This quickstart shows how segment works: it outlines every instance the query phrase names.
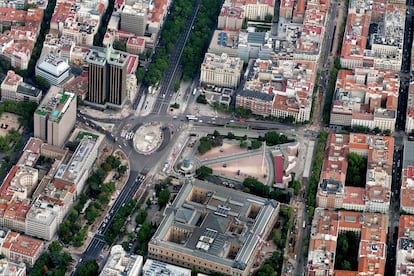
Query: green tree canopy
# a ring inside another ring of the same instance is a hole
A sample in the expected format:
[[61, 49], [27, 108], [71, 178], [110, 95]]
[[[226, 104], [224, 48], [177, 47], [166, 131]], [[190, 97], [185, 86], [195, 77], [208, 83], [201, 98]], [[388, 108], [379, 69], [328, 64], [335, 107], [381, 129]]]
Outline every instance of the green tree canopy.
[[366, 157], [361, 156], [355, 153], [352, 152], [348, 154], [348, 165], [346, 177], [346, 185], [357, 187], [365, 187], [365, 183], [367, 166], [367, 161]]
[[137, 225], [139, 224], [143, 224], [145, 221], [148, 215], [147, 211], [144, 209], [139, 209], [139, 210], [136, 216], [135, 220]]
[[79, 276], [87, 276], [85, 275], [92, 276], [96, 276], [100, 274], [98, 273], [99, 267], [96, 261], [94, 260], [90, 261], [87, 261], [80, 265], [76, 272], [76, 275]]
[[203, 154], [207, 152], [212, 149], [212, 144], [210, 140], [206, 137], [202, 137], [200, 140], [200, 142], [198, 148], [198, 152], [201, 154]]
[[160, 193], [158, 197], [158, 204], [160, 207], [161, 208], [165, 206], [168, 202], [170, 198], [170, 191], [166, 188], [167, 189], [163, 189]]
[[202, 166], [196, 170], [197, 178], [198, 178], [202, 180], [206, 179], [205, 178], [213, 173], [213, 170], [210, 168], [206, 166]]

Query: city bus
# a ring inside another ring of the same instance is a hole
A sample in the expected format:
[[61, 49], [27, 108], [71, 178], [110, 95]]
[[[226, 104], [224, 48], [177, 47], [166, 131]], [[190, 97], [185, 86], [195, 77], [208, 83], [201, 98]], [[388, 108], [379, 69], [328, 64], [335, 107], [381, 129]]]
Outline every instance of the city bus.
[[188, 115], [186, 116], [188, 121], [197, 121], [198, 119], [198, 118], [192, 115]]

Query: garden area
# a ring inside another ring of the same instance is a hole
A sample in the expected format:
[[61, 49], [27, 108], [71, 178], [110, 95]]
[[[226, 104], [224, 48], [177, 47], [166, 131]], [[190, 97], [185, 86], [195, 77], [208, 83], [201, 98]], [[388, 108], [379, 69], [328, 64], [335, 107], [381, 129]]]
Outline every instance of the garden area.
[[236, 140], [240, 141], [240, 147], [250, 149], [260, 149], [264, 141], [267, 146], [273, 146], [287, 143], [295, 141], [290, 139], [286, 136], [275, 131], [271, 131], [266, 133], [263, 138], [261, 135], [257, 138], [250, 138], [246, 135], [242, 136], [235, 136], [232, 132], [228, 132], [227, 135], [220, 134], [216, 129], [213, 134], [208, 134], [207, 136], [201, 137], [199, 141], [198, 151], [201, 155], [211, 150], [212, 148], [222, 146], [223, 144], [223, 139]]
[[28, 275], [36, 276], [53, 275], [65, 275], [68, 268], [72, 261], [72, 257], [71, 257], [70, 253], [65, 251], [58, 241], [52, 241], [49, 246], [47, 250], [40, 256], [34, 265], [31, 271]]

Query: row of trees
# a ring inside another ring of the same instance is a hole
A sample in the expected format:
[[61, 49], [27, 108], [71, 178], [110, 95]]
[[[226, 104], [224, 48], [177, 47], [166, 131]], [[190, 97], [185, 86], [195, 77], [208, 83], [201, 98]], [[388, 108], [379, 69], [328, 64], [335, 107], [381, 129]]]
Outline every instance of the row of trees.
[[88, 275], [89, 276], [98, 276], [99, 274], [99, 266], [95, 260], [89, 260], [91, 261], [86, 261], [79, 266], [77, 270], [75, 275], [78, 276]]
[[[155, 55], [154, 60], [150, 65], [146, 74], [143, 80], [146, 85], [151, 86], [156, 85], [163, 76], [168, 67], [169, 61], [169, 56], [174, 52], [174, 47], [180, 35], [183, 31], [188, 18], [190, 17], [195, 1], [193, 0], [177, 0], [172, 3], [171, 13], [164, 25], [163, 29], [161, 33], [160, 46], [159, 44]], [[139, 78], [142, 78], [141, 74]]]
[[84, 194], [82, 194], [78, 203], [74, 207], [71, 211], [66, 220], [59, 225], [58, 234], [59, 238], [64, 244], [71, 245], [75, 247], [79, 247], [83, 245], [83, 242], [87, 235], [88, 227], [86, 226], [82, 227], [82, 226], [79, 220], [79, 215], [85, 204], [87, 200], [87, 196]]
[[170, 198], [170, 192], [168, 188], [168, 186], [170, 183], [171, 179], [169, 178], [168, 178], [163, 182], [159, 183], [155, 185], [155, 196], [157, 197], [157, 201], [160, 210], [167, 204]]
[[16, 73], [24, 77], [30, 77], [34, 76], [36, 63], [40, 56], [42, 49], [45, 37], [49, 32], [51, 18], [56, 4], [56, 0], [50, 0], [45, 10], [44, 11], [44, 15], [40, 30], [39, 35], [34, 46], [28, 66], [27, 70], [14, 69]]
[[156, 226], [149, 223], [143, 223], [137, 235], [138, 245], [137, 249], [136, 249], [135, 253], [141, 255], [146, 255], [146, 254], [148, 250], [148, 244], [152, 236], [156, 229]]
[[206, 52], [212, 30], [214, 27], [221, 8], [221, 0], [203, 0], [197, 16], [196, 22], [194, 23], [193, 30], [191, 36], [184, 49], [182, 57], [183, 73], [183, 79], [188, 80], [193, 79], [199, 69], [204, 57], [204, 53]]
[[272, 146], [286, 143], [291, 142], [286, 135], [282, 134], [277, 133], [279, 132], [273, 131], [269, 131], [271, 132], [267, 132], [264, 137], [264, 140], [268, 146]]
[[93, 44], [96, 46], [102, 46], [103, 39], [105, 35], [107, 27], [108, 24], [112, 14], [114, 7], [115, 0], [111, 0], [109, 1], [108, 2], [108, 6], [101, 20], [100, 26], [97, 33], [95, 34]]
[[336, 85], [337, 76], [339, 71], [341, 68], [340, 61], [338, 57], [336, 57], [334, 63], [334, 67], [330, 72], [330, 78], [328, 87], [326, 91], [325, 102], [323, 109], [323, 113], [322, 115], [323, 121], [325, 124], [329, 124], [330, 119], [330, 115], [333, 98]]
[[[198, 151], [202, 155], [210, 150], [214, 147], [221, 146], [223, 142], [223, 138], [240, 140], [240, 147], [248, 147], [247, 142], [248, 138], [247, 135], [241, 136], [237, 136], [231, 132], [226, 135], [221, 135], [216, 129], [212, 135], [207, 135], [206, 137], [202, 137], [199, 142]], [[264, 137], [260, 136], [256, 139], [250, 139], [250, 147], [253, 149], [257, 149], [262, 146], [262, 142], [266, 142], [267, 145], [270, 146], [287, 143], [293, 141], [283, 134], [280, 134], [274, 131], [271, 131], [266, 133]]]
[[124, 225], [127, 220], [128, 216], [130, 216], [132, 212], [135, 208], [137, 204], [137, 203], [136, 199], [132, 199], [132, 200], [119, 209], [116, 213], [109, 227], [105, 233], [104, 237], [105, 241], [111, 244], [115, 241], [118, 236], [124, 232]]
[[310, 177], [309, 182], [307, 198], [307, 206], [309, 211], [308, 213], [309, 217], [313, 217], [313, 213], [316, 200], [316, 194], [323, 163], [325, 155], [325, 147], [327, 140], [328, 136], [328, 132], [320, 132], [317, 138], [316, 151], [314, 156], [313, 161], [312, 173]]
[[300, 192], [301, 188], [301, 182], [295, 179], [295, 175], [293, 172], [292, 177], [292, 181], [289, 182], [289, 187], [293, 189], [295, 197], [296, 196], [298, 196]]
[[267, 276], [268, 275], [282, 275], [281, 271], [283, 266], [283, 254], [286, 243], [287, 235], [290, 231], [293, 225], [294, 216], [293, 213], [293, 209], [290, 207], [284, 207], [280, 209], [279, 218], [281, 224], [273, 232], [273, 241], [277, 249], [275, 250], [270, 258], [266, 259], [264, 264], [260, 268], [257, 272], [257, 275]]
[[377, 135], [381, 135], [390, 136], [391, 134], [391, 130], [387, 129], [383, 131], [378, 127], [376, 127], [372, 129], [368, 127], [364, 126], [360, 126], [356, 125], [357, 126], [348, 127], [344, 127], [343, 129], [344, 133], [354, 132], [355, 133], [373, 134]]

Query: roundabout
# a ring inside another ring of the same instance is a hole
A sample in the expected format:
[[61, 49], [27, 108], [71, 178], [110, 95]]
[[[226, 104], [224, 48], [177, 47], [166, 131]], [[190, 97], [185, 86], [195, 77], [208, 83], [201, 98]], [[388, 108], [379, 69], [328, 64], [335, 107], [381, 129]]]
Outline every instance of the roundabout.
[[145, 155], [149, 155], [155, 152], [162, 144], [164, 137], [162, 129], [162, 124], [159, 122], [150, 122], [139, 127], [136, 131], [133, 138], [133, 145], [135, 150], [139, 153]]

